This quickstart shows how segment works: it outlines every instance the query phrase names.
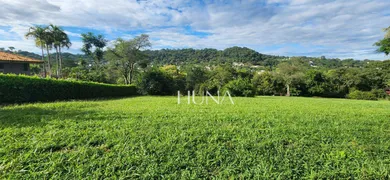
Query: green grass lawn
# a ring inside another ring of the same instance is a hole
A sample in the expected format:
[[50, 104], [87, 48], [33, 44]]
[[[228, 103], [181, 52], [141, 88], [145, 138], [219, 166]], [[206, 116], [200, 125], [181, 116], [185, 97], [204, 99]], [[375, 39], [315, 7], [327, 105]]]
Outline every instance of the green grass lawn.
[[96, 101], [84, 101], [32, 104], [0, 108], [0, 178], [24, 179], [29, 178], [76, 178], [105, 178], [109, 177], [128, 178], [168, 178], [172, 179], [181, 178], [187, 179], [196, 178], [279, 178], [283, 179], [304, 178], [337, 178], [386, 179], [390, 177], [390, 101], [364, 101], [340, 99], [300, 98], [275, 97], [233, 98], [236, 104], [210, 105], [188, 105], [183, 98], [179, 106], [175, 97], [136, 97], [124, 99]]

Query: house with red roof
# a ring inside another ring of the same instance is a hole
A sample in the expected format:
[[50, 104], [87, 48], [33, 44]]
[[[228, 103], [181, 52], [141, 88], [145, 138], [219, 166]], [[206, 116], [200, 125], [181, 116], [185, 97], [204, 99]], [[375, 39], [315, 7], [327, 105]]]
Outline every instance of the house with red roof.
[[23, 74], [30, 75], [30, 64], [38, 64], [43, 63], [43, 61], [31, 58], [18, 55], [11, 53], [4, 52], [0, 52], [0, 73], [4, 73]]

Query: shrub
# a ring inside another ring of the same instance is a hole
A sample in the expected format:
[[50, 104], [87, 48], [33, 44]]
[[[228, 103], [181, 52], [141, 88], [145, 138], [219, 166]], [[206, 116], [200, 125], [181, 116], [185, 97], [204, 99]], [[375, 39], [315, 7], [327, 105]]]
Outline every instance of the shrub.
[[45, 102], [61, 100], [80, 99], [100, 98], [111, 97], [120, 97], [137, 95], [137, 90], [135, 86], [124, 86], [104, 84], [91, 82], [87, 82], [63, 80], [47, 79], [36, 77], [26, 76], [20, 75], [0, 74], [0, 104], [5, 103], [39, 102]]
[[387, 95], [385, 90], [381, 89], [372, 89], [371, 92], [372, 93], [379, 99], [386, 99], [388, 95]]
[[141, 76], [140, 77], [137, 83], [139, 88], [139, 92], [142, 94], [153, 95], [173, 95], [178, 89], [176, 88], [175, 83], [172, 77], [160, 70], [156, 68], [150, 70], [146, 72]]
[[378, 99], [374, 93], [370, 92], [361, 91], [357, 90], [355, 90], [353, 91], [347, 95], [347, 98], [351, 99], [366, 100], [378, 100]]
[[254, 75], [253, 80], [252, 78], [252, 83], [258, 95], [275, 95], [277, 91], [284, 88], [285, 87], [283, 83], [284, 82], [279, 81], [280, 79], [272, 73], [270, 72], [262, 72], [264, 73]]
[[239, 79], [233, 80], [229, 82], [223, 87], [223, 91], [229, 90], [228, 91], [232, 94], [230, 95], [237, 96], [254, 97], [255, 95], [255, 91], [253, 86], [251, 82], [248, 81], [250, 80], [240, 78]]

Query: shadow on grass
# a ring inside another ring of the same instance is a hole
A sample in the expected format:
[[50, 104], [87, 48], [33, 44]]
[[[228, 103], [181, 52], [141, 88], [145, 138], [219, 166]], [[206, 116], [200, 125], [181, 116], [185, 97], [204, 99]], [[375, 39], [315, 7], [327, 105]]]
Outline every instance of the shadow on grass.
[[[11, 109], [4, 108], [0, 108], [0, 129], [11, 127], [34, 127], [45, 126], [49, 122], [55, 120], [59, 121], [64, 120], [78, 120], [82, 121], [89, 120], [104, 120], [108, 118], [112, 114], [106, 114], [102, 112], [90, 110], [86, 110], [78, 109], [79, 110], [65, 108], [61, 109], [51, 109], [35, 107], [16, 107]], [[120, 116], [116, 116], [116, 119], [123, 118], [125, 117], [118, 115]]]
[[41, 101], [27, 102], [23, 102], [5, 103], [0, 101], [0, 109], [3, 107], [18, 105], [34, 104], [39, 103], [49, 103], [66, 102], [73, 102], [84, 101], [88, 102], [88, 101], [92, 102], [97, 101], [108, 101], [124, 99], [140, 97], [141, 96], [128, 96], [126, 97], [103, 97], [99, 98], [81, 99], [68, 99], [64, 100], [48, 101]]

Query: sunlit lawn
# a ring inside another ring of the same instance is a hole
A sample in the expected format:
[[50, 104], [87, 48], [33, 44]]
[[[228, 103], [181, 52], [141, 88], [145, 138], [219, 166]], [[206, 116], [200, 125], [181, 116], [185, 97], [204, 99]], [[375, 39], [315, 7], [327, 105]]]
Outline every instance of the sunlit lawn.
[[77, 179], [81, 178], [102, 179], [110, 177], [127, 178], [167, 178], [174, 179], [207, 178], [218, 177], [224, 179], [232, 177], [239, 178], [274, 178], [289, 179], [302, 177], [307, 178], [334, 178], [385, 179], [390, 177], [390, 101], [361, 101], [357, 100], [283, 97], [233, 98], [235, 106], [226, 101], [221, 106], [209, 101], [208, 105], [186, 105], [186, 97], [182, 97], [182, 104], [178, 105], [176, 97], [134, 97], [136, 98], [96, 101], [84, 101], [32, 104], [4, 107], [0, 109], [0, 178], [22, 179], [35, 178]]

